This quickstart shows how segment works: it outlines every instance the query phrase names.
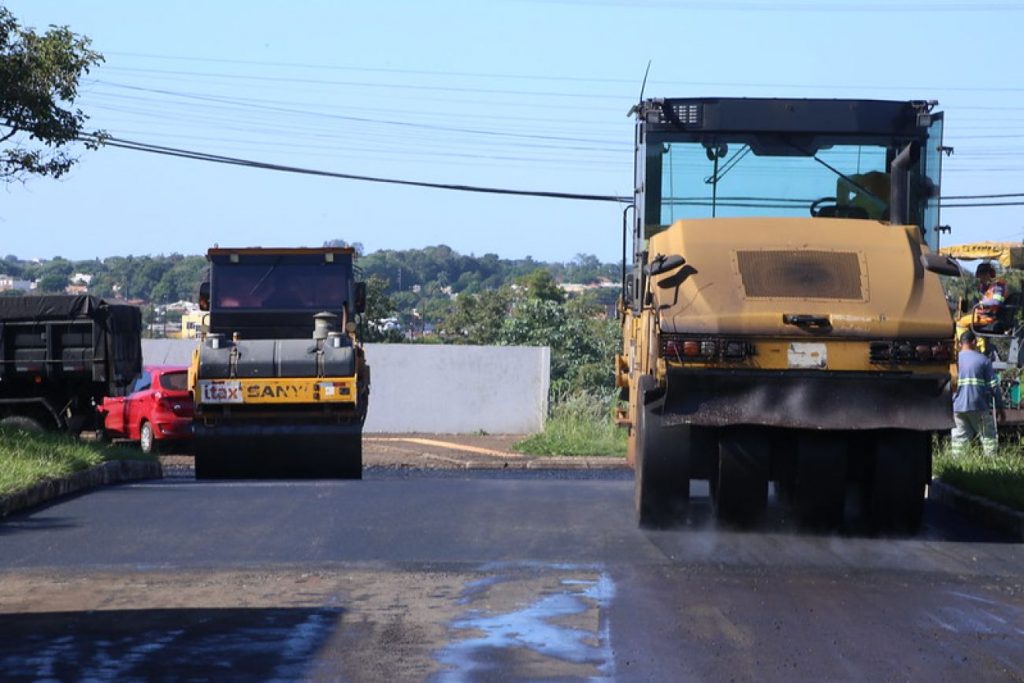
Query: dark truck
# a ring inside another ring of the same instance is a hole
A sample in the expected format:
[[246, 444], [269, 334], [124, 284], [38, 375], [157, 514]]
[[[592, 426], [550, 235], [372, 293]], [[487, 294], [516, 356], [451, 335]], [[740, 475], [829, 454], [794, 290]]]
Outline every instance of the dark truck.
[[86, 430], [98, 430], [102, 425], [96, 408], [104, 397], [125, 395], [142, 369], [141, 336], [141, 311], [135, 306], [112, 304], [92, 296], [54, 296], [0, 297], [0, 427], [34, 430], [62, 430], [77, 434]]

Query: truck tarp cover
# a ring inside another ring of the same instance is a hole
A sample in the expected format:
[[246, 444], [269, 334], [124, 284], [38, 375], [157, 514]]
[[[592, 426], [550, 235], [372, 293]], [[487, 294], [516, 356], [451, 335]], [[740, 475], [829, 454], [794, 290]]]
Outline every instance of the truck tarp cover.
[[[111, 388], [124, 386], [141, 372], [141, 311], [135, 306], [108, 303], [100, 298], [86, 295], [70, 296], [44, 296], [0, 297], [0, 328], [6, 323], [36, 322], [42, 324], [53, 322], [91, 320], [100, 332], [94, 352], [97, 356], [106, 358], [110, 372], [108, 377], [94, 376], [94, 380], [109, 383]], [[99, 368], [95, 366], [94, 372], [99, 372]]]

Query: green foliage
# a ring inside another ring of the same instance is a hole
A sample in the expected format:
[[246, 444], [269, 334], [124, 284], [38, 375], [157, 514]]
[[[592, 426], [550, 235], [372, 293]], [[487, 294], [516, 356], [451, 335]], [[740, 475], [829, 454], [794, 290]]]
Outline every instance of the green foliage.
[[628, 433], [614, 424], [613, 416], [616, 395], [607, 391], [601, 394], [586, 392], [577, 392], [559, 397], [554, 403], [543, 432], [528, 437], [513, 446], [517, 451], [537, 455], [625, 456]]
[[15, 430], [0, 430], [0, 495], [24, 489], [43, 480], [66, 475], [96, 466], [106, 460], [128, 459], [147, 460], [153, 459], [134, 448], [119, 447], [83, 442], [65, 434], [32, 434]]
[[455, 301], [449, 313], [440, 326], [440, 336], [448, 343], [487, 345], [502, 343], [502, 329], [517, 294], [509, 287], [503, 287], [498, 290], [476, 294], [467, 294], [459, 296]]
[[37, 282], [37, 290], [42, 293], [63, 293], [68, 283], [68, 278], [57, 273], [53, 273], [42, 276]]
[[363, 319], [365, 323], [363, 331], [363, 340], [369, 342], [399, 342], [403, 340], [403, 336], [400, 330], [387, 328], [384, 321], [396, 317], [396, 309], [392, 298], [387, 294], [388, 284], [387, 280], [377, 275], [371, 275], [366, 281], [367, 292], [366, 307]]
[[103, 60], [100, 54], [90, 49], [90, 39], [75, 34], [65, 27], [51, 27], [44, 33], [21, 27], [7, 9], [0, 7], [0, 80], [3, 95], [0, 99], [0, 142], [5, 145], [0, 151], [0, 178], [8, 182], [32, 175], [59, 177], [68, 171], [77, 160], [65, 148], [87, 135], [86, 148], [96, 148], [106, 135], [100, 131], [87, 133], [84, 128], [87, 118], [81, 110], [74, 108], [80, 78]]
[[551, 350], [551, 389], [554, 396], [579, 392], [600, 392], [610, 390], [613, 385], [613, 357], [620, 344], [620, 329], [614, 320], [607, 319], [602, 308], [585, 298], [576, 298], [563, 304], [541, 299], [528, 299], [517, 303], [503, 322], [499, 339], [500, 343], [510, 345], [548, 346]]
[[559, 287], [549, 270], [542, 268], [537, 268], [527, 275], [516, 279], [517, 283], [524, 287], [530, 299], [545, 301], [561, 304], [565, 301], [565, 294]]
[[1018, 439], [1001, 433], [999, 452], [994, 458], [983, 455], [978, 448], [971, 448], [964, 456], [954, 457], [951, 452], [948, 441], [936, 448], [933, 463], [933, 472], [935, 477], [965, 492], [975, 494], [1024, 512], [1024, 444]]

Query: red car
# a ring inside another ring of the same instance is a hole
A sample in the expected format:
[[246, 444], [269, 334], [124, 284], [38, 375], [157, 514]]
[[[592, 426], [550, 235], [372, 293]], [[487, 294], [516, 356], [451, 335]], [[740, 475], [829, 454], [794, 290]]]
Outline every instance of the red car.
[[106, 397], [99, 409], [105, 414], [104, 425], [108, 437], [138, 441], [142, 451], [149, 453], [159, 449], [163, 443], [174, 440], [190, 439], [192, 435], [193, 401], [187, 385], [187, 368], [182, 366], [147, 366], [127, 397]]

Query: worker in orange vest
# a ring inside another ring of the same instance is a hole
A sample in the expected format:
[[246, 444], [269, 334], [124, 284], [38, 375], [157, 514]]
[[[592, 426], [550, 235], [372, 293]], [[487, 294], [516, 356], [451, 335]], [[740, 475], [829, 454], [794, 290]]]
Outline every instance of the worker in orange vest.
[[[979, 282], [978, 288], [981, 296], [980, 300], [975, 306], [971, 313], [963, 316], [957, 321], [957, 338], [959, 339], [963, 332], [972, 326], [976, 331], [987, 332], [1001, 332], [990, 327], [998, 321], [998, 314], [1006, 299], [1008, 289], [1006, 281], [998, 277], [994, 266], [988, 262], [977, 265], [975, 275]], [[984, 339], [978, 338], [978, 349], [984, 352]]]

